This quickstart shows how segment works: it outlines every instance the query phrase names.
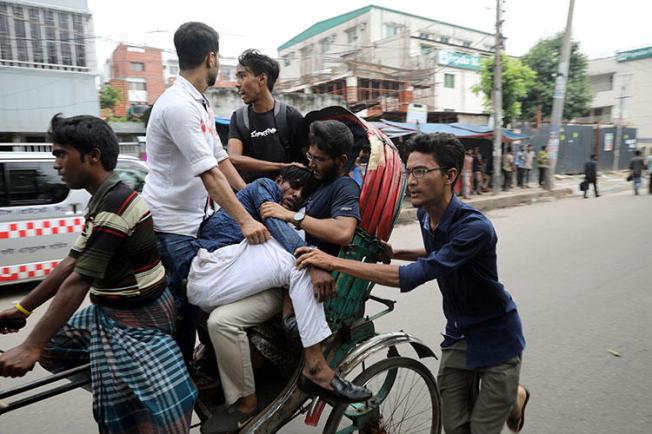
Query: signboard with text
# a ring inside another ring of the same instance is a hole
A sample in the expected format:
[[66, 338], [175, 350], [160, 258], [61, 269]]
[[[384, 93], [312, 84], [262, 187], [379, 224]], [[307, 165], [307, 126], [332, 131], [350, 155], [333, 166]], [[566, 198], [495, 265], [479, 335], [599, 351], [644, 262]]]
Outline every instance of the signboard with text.
[[476, 54], [453, 51], [442, 50], [437, 52], [437, 60], [438, 64], [462, 69], [466, 69], [478, 71], [481, 68], [480, 63], [480, 55]]
[[643, 59], [648, 58], [652, 58], [652, 46], [648, 47], [632, 50], [623, 51], [616, 54], [616, 62], [623, 62]]

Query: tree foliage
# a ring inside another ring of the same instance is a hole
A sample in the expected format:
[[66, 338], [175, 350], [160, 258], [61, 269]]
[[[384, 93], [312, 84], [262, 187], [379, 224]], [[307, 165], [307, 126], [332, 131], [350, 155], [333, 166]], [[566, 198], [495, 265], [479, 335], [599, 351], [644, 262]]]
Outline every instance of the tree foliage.
[[[529, 89], [534, 85], [536, 77], [536, 73], [518, 59], [509, 57], [501, 54], [502, 76], [502, 89], [503, 125], [505, 126], [514, 120], [519, 118], [521, 114], [522, 108], [521, 100], [525, 97]], [[481, 62], [481, 76], [480, 83], [471, 88], [476, 94], [483, 93], [485, 106], [491, 112], [492, 110], [492, 94], [494, 78], [495, 57], [486, 57]]]
[[115, 107], [122, 99], [120, 91], [114, 87], [109, 84], [106, 84], [101, 87], [99, 98], [100, 100], [100, 107], [103, 109], [108, 109], [113, 110]]
[[[524, 63], [537, 73], [537, 79], [533, 86], [529, 88], [528, 93], [522, 101], [523, 105], [523, 117], [527, 119], [534, 119], [539, 109], [543, 118], [549, 117], [552, 111], [553, 97], [563, 38], [563, 32], [555, 36], [541, 40], [534, 46], [527, 53], [522, 59]], [[587, 57], [579, 51], [579, 43], [573, 42], [571, 46], [571, 53], [568, 78], [566, 88], [563, 117], [568, 120], [576, 117], [585, 115], [590, 108], [591, 99], [590, 86], [587, 74]]]

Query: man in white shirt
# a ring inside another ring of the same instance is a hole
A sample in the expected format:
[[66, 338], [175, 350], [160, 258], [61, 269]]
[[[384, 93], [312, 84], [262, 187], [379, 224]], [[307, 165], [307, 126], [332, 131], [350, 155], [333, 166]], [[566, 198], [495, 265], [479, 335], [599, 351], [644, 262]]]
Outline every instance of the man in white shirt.
[[195, 308], [187, 303], [182, 283], [187, 276], [190, 262], [195, 253], [193, 243], [212, 199], [237, 221], [246, 239], [253, 244], [264, 243], [270, 236], [266, 227], [251, 216], [237, 199], [232, 189], [240, 190], [245, 184], [233, 166], [223, 148], [215, 128], [215, 116], [203, 92], [215, 83], [219, 66], [219, 37], [216, 31], [203, 23], [189, 22], [180, 26], [175, 33], [174, 42], [179, 60], [180, 74], [173, 85], [162, 94], [153, 107], [146, 134], [146, 146], [149, 170], [142, 195], [151, 209], [161, 258], [166, 270], [168, 285], [175, 296], [178, 316], [176, 338], [186, 361], [191, 361], [195, 335]]

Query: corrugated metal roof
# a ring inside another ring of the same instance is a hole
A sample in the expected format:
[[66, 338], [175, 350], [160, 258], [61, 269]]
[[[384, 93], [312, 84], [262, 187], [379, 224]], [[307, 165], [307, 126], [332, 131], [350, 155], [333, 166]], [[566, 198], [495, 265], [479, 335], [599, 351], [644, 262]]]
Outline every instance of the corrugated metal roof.
[[362, 8], [321, 21], [315, 24], [278, 47], [279, 51], [288, 48], [313, 36], [317, 35], [345, 22], [369, 12], [372, 8], [426, 20], [434, 23], [438, 23], [454, 27], [465, 30], [473, 31], [487, 35], [493, 35], [483, 31], [453, 24], [425, 17], [375, 5], [370, 5]]

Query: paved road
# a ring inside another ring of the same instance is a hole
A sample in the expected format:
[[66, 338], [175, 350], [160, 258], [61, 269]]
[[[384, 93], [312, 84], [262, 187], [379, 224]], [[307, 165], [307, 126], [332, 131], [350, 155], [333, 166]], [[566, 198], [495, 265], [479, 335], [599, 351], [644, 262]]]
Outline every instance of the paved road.
[[[586, 200], [575, 198], [489, 212], [499, 236], [499, 275], [513, 295], [522, 314], [528, 346], [525, 353], [522, 380], [533, 392], [524, 432], [543, 434], [649, 433], [652, 429], [652, 282], [652, 196], [633, 197], [629, 191]], [[86, 433], [95, 431], [90, 415], [90, 399], [86, 393], [78, 391], [63, 397], [0, 417], [0, 432], [40, 433]], [[439, 343], [438, 333], [443, 323], [440, 307], [441, 300], [435, 284], [430, 284], [401, 296], [394, 289], [378, 288], [377, 294], [399, 300], [396, 312], [378, 321], [379, 331], [403, 329], [417, 336], [436, 349]], [[416, 225], [407, 225], [396, 228], [392, 242], [402, 246], [418, 245], [420, 241]], [[298, 423], [282, 431], [289, 433], [315, 432]], [[16, 337], [0, 337], [0, 347], [5, 348], [16, 342]], [[18, 296], [14, 293], [1, 296], [1, 306]], [[12, 381], [1, 379], [2, 388]], [[436, 362], [427, 362], [432, 369], [436, 369]], [[621, 357], [613, 356], [608, 350], [616, 351]]]

